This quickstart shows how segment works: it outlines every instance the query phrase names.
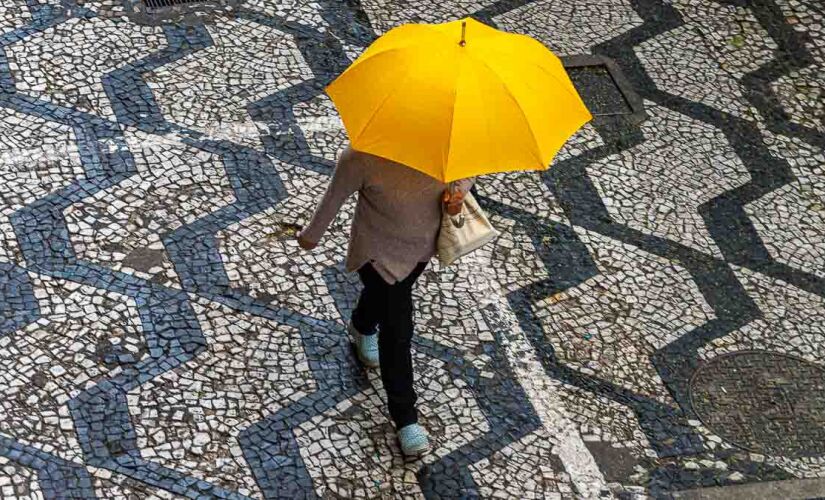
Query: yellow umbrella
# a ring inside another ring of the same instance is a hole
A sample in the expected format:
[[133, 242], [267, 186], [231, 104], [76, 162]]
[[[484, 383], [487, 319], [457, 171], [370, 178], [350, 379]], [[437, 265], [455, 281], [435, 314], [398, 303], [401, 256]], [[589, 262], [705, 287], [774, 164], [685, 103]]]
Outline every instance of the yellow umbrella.
[[547, 168], [555, 155], [569, 137], [592, 118], [557, 57], [541, 43], [525, 35], [502, 32], [470, 18], [439, 24], [407, 24], [393, 28], [374, 42], [335, 80], [325, 89], [340, 113], [353, 148], [402, 163], [446, 182], [487, 173]]

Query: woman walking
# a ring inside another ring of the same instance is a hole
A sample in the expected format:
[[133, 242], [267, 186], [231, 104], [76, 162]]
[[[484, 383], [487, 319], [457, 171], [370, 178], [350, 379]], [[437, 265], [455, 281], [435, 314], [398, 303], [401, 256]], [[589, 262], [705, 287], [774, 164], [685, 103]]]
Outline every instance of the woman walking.
[[358, 199], [351, 230], [346, 265], [347, 271], [358, 271], [363, 285], [362, 292], [349, 324], [359, 360], [368, 367], [380, 367], [381, 377], [387, 397], [389, 413], [395, 425], [403, 454], [410, 456], [420, 455], [429, 448], [429, 438], [418, 420], [411, 351], [411, 343], [414, 331], [412, 289], [436, 251], [436, 244], [442, 217], [442, 206], [452, 215], [460, 212], [464, 197], [472, 184], [472, 180], [462, 180], [448, 185], [430, 176], [391, 160], [355, 150], [348, 146], [340, 156], [330, 184], [319, 204], [311, 221], [298, 236], [299, 245], [306, 250], [314, 249], [347, 198], [357, 191]]
[[[347, 69], [325, 88], [340, 114], [351, 143], [339, 159], [331, 184], [310, 223], [298, 237], [302, 248], [313, 249], [348, 196], [357, 191], [359, 195], [347, 256], [347, 270], [358, 270], [365, 287], [349, 325], [361, 361], [369, 367], [379, 365], [390, 411], [404, 454], [416, 455], [429, 447], [427, 435], [417, 421], [410, 346], [413, 333], [412, 288], [436, 250], [444, 203], [451, 216], [460, 212], [473, 178], [482, 174], [520, 170], [545, 170], [567, 139], [592, 118], [565, 71], [562, 62], [540, 42], [524, 35], [503, 32], [470, 18], [436, 24], [408, 24], [396, 26], [373, 42]], [[480, 211], [474, 207], [468, 219], [461, 218], [443, 226], [441, 259], [446, 263], [484, 241], [477, 232]]]

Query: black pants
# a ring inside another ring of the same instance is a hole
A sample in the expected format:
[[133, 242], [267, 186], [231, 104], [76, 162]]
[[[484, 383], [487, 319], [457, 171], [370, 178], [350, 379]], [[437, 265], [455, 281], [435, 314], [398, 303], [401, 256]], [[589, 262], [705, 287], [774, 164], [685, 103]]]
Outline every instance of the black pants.
[[364, 286], [357, 306], [352, 316], [352, 323], [356, 330], [363, 335], [376, 334], [376, 328], [380, 329], [379, 344], [380, 368], [382, 381], [387, 395], [389, 411], [392, 419], [398, 429], [410, 424], [417, 423], [417, 414], [415, 406], [417, 398], [413, 385], [414, 380], [411, 353], [411, 342], [413, 334], [413, 313], [412, 290], [415, 283], [426, 267], [427, 263], [420, 263], [406, 279], [394, 284], [388, 284], [374, 268], [371, 264], [367, 264], [358, 271]]

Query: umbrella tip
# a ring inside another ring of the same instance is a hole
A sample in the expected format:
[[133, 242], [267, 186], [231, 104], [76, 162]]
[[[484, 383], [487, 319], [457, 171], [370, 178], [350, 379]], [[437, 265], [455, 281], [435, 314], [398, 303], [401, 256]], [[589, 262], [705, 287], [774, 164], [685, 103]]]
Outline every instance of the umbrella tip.
[[462, 28], [461, 35], [461, 39], [459, 43], [460, 46], [464, 47], [466, 43], [465, 39], [466, 25], [466, 20], [462, 20], [462, 25], [461, 23]]

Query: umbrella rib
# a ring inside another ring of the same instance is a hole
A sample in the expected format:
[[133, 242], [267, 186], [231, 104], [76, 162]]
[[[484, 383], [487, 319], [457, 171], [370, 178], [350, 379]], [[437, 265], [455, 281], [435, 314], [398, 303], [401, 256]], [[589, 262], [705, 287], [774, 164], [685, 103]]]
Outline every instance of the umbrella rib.
[[381, 111], [389, 99], [398, 93], [399, 90], [402, 86], [408, 80], [411, 73], [411, 69], [407, 69], [401, 82], [394, 88], [392, 92], [388, 93], [385, 97], [377, 107], [370, 117], [367, 122], [352, 141], [353, 142], [357, 141], [363, 134], [371, 124], [380, 111]]
[[[532, 140], [536, 150], [533, 153], [534, 158], [542, 169], [545, 165], [541, 157], [541, 150], [531, 127], [530, 122], [523, 110], [516, 99], [505, 84], [503, 77], [482, 59], [478, 57], [473, 57], [478, 61], [497, 77], [499, 85], [504, 89], [505, 93], [514, 104], [516, 109], [518, 110], [527, 126], [528, 133]], [[538, 153], [538, 157], [536, 157], [536, 153]]]
[[[581, 99], [571, 82], [565, 82], [561, 80], [540, 62], [537, 61], [532, 63], [540, 69], [540, 70], [552, 79], [558, 84], [564, 88], [566, 92], [577, 99]], [[545, 46], [540, 42], [526, 35], [515, 33], [512, 34], [526, 39], [532, 42], [538, 43], [554, 57], [557, 57]], [[497, 47], [491, 45], [487, 47], [487, 49], [505, 56], [510, 55], [510, 52], [501, 50]]]
[[462, 63], [463, 59], [459, 57], [458, 67], [456, 71], [453, 93], [452, 106], [448, 132], [445, 158], [444, 158], [441, 170], [442, 176], [442, 180], [446, 178], [446, 173], [448, 168], [451, 149], [454, 119], [455, 117], [455, 110], [457, 102], [459, 78], [463, 67]]

